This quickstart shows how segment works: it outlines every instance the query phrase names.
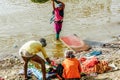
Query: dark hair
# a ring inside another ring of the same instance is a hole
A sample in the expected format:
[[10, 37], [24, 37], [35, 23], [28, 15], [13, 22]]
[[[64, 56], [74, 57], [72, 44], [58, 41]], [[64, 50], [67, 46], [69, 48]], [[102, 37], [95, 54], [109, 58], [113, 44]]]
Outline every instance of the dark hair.
[[38, 41], [42, 42], [46, 42], [46, 39], [44, 38], [40, 38], [40, 40]]
[[39, 38], [41, 39], [39, 40], [42, 45], [42, 47], [45, 47], [47, 45], [46, 41], [47, 40], [43, 38]]
[[65, 52], [66, 56], [66, 58], [74, 58], [75, 56], [74, 57], [74, 52], [71, 50], [69, 50]]

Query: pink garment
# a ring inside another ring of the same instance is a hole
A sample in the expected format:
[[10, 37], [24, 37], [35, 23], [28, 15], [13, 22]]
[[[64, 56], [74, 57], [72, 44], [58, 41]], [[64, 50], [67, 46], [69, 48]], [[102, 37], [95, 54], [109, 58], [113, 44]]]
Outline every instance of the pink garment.
[[56, 33], [60, 33], [60, 32], [62, 28], [62, 23], [54, 23], [54, 29]]
[[54, 13], [55, 11], [55, 21], [59, 21], [63, 19], [62, 15], [61, 17], [59, 13], [60, 12], [58, 8], [55, 8]]

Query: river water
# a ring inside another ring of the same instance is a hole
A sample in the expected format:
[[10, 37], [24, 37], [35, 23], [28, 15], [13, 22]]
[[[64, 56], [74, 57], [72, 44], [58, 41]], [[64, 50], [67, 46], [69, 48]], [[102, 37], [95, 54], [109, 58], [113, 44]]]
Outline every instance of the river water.
[[[58, 57], [63, 56], [63, 53], [65, 49], [66, 49], [64, 45], [58, 44], [54, 44], [54, 34], [53, 25], [49, 24], [49, 20], [51, 17], [52, 7], [49, 1], [45, 3], [41, 4], [33, 3], [29, 0], [0, 0], [0, 57], [4, 57], [7, 55], [18, 55], [18, 51], [22, 44], [23, 44], [27, 41], [32, 40], [37, 40], [41, 37], [45, 37], [47, 39], [48, 45], [46, 48], [48, 55]], [[65, 2], [66, 6], [65, 11], [65, 15], [62, 32], [61, 31], [61, 36], [66, 35], [73, 34], [77, 34], [81, 39], [95, 41], [107, 41], [111, 40], [113, 36], [115, 36], [120, 35], [120, 0], [61, 0]]]

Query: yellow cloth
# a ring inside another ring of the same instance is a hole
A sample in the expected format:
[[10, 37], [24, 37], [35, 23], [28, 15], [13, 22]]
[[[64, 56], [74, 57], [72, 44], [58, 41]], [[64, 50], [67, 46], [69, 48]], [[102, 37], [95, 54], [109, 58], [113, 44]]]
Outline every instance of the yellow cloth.
[[38, 41], [30, 41], [26, 43], [20, 48], [19, 52], [20, 54], [22, 50], [24, 50], [28, 51], [30, 55], [34, 55], [40, 52], [41, 52], [44, 57], [44, 58], [48, 58], [48, 57], [45, 50], [42, 46], [40, 42]]

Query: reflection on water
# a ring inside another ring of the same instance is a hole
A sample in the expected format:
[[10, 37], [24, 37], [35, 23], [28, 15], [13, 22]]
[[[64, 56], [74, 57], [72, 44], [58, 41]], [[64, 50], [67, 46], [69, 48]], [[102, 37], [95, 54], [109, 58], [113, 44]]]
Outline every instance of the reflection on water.
[[47, 38], [46, 39], [48, 44], [46, 49], [49, 56], [55, 57], [59, 58], [57, 57], [63, 57], [64, 56], [64, 52], [66, 48], [62, 43], [61, 41], [56, 41], [54, 35], [49, 35], [45, 37]]
[[54, 55], [54, 57], [63, 57], [64, 53], [63, 55], [64, 51], [64, 48], [62, 43], [57, 43], [53, 46], [53, 50], [52, 51]]

